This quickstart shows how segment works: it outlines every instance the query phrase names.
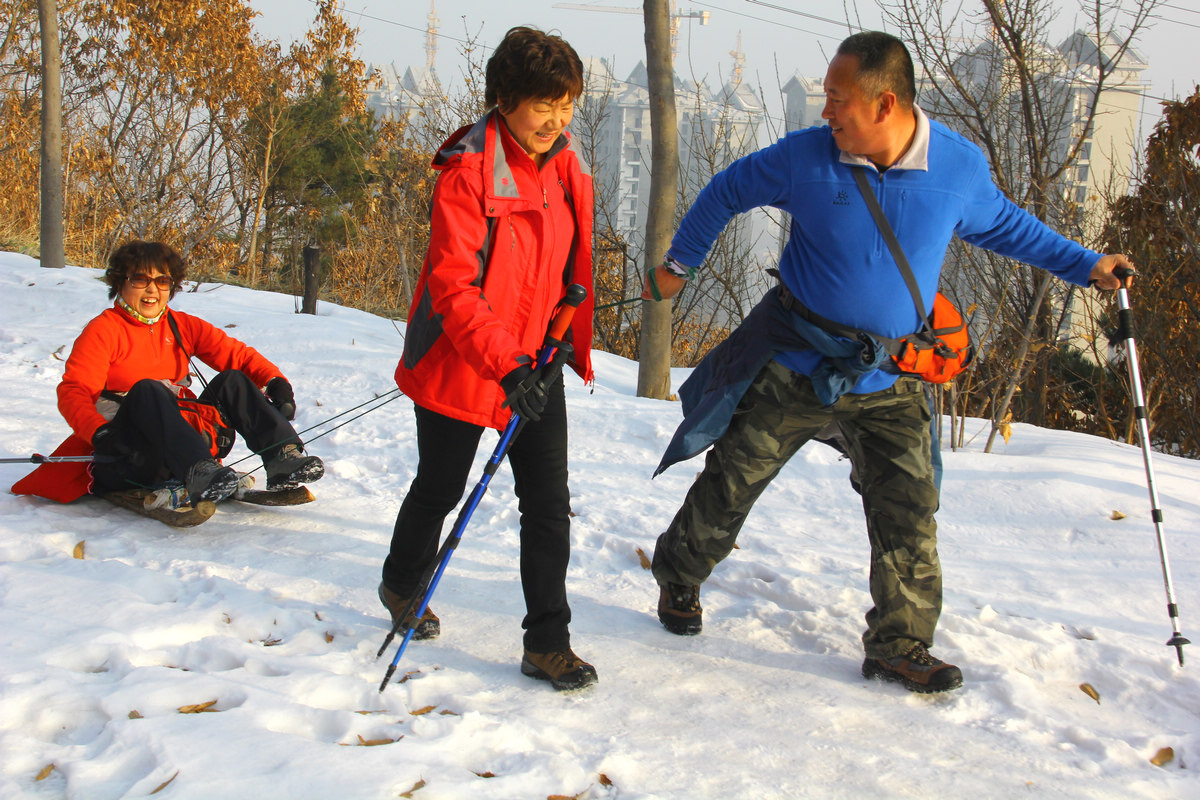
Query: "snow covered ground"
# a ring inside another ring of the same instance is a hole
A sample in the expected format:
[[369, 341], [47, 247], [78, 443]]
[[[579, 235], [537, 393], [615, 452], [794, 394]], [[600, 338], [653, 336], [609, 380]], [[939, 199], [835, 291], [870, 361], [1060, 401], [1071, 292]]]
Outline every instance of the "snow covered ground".
[[[1016, 425], [1011, 441], [984, 455], [984, 423], [971, 420], [966, 450], [947, 454], [939, 537], [947, 595], [934, 653], [963, 667], [967, 685], [945, 696], [921, 696], [859, 677], [868, 552], [860, 504], [834, 451], [813, 443], [798, 455], [758, 503], [735, 551], [704, 587], [705, 631], [694, 639], [671, 636], [655, 620], [656, 586], [639, 559], [673, 515], [701, 459], [648, 479], [679, 418], [678, 404], [635, 398], [636, 364], [598, 353], [595, 391], [569, 377], [574, 510], [572, 567], [573, 644], [599, 671], [597, 686], [565, 695], [519, 674], [523, 606], [517, 570], [517, 517], [509, 473], [503, 467], [476, 512], [433, 602], [443, 624], [442, 638], [409, 646], [392, 686], [377, 692], [388, 658], [374, 658], [387, 629], [375, 591], [395, 512], [416, 466], [411, 404], [403, 397], [311, 443], [329, 470], [310, 506], [276, 509], [230, 504], [199, 529], [174, 530], [90, 498], [66, 506], [0, 492], [0, 797], [101, 799], [158, 795], [164, 798], [782, 798], [931, 797], [1200, 798], [1200, 463], [1158, 455], [1155, 460], [1183, 632], [1197, 640], [1183, 669], [1165, 642], [1171, 633], [1139, 449], [1101, 439]], [[293, 298], [206, 284], [172, 303], [227, 329], [281, 365], [295, 385], [303, 428], [390, 391], [404, 326], [325, 303], [316, 317], [296, 314]], [[74, 336], [107, 302], [99, 271], [42, 269], [28, 257], [0, 253], [0, 457], [48, 453], [68, 432], [55, 407], [55, 389]], [[9, 464], [0, 476], [8, 487], [32, 467]], [[1160, 767], [1150, 762], [1165, 747], [1174, 758]], [[477, 459], [482, 466], [495, 440], [488, 435]]]

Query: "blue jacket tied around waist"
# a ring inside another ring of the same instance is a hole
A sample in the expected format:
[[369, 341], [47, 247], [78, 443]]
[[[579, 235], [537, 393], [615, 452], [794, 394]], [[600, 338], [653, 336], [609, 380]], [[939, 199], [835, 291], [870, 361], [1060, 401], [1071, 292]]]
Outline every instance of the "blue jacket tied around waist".
[[675, 463], [693, 457], [707, 448], [723, 435], [742, 397], [759, 372], [779, 353], [812, 349], [822, 354], [822, 360], [809, 376], [817, 396], [825, 406], [832, 405], [844, 394], [852, 390], [860, 376], [880, 368], [890, 358], [880, 344], [865, 335], [857, 341], [831, 335], [787, 309], [780, 303], [780, 287], [774, 287], [762, 299], [733, 333], [709, 353], [679, 390], [684, 416], [655, 471], [656, 476]]

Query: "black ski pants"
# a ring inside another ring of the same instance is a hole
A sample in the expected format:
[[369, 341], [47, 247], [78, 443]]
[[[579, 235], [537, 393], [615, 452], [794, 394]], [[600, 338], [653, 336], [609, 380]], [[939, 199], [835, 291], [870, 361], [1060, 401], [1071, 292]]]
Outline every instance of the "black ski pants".
[[[538, 422], [528, 421], [512, 443], [506, 459], [511, 466], [520, 515], [520, 571], [527, 614], [522, 622], [524, 647], [531, 652], [554, 652], [570, 647], [568, 626], [571, 618], [565, 585], [570, 549], [570, 499], [567, 477], [567, 421], [562, 377], [550, 388], [547, 405]], [[417, 473], [400, 508], [382, 574], [384, 585], [404, 598], [415, 594], [424, 571], [435, 559], [445, 518], [463, 498], [483, 429], [415, 405], [418, 457]], [[470, 539], [471, 529], [469, 523], [463, 538]]]
[[[160, 380], [144, 379], [137, 382], [123, 398], [111, 424], [115, 440], [96, 453], [97, 458], [93, 466], [94, 494], [157, 485], [169, 479], [185, 480], [190, 467], [200, 460], [212, 457], [205, 439], [180, 414], [176, 396]], [[286, 443], [302, 444], [294, 429], [246, 375], [238, 370], [227, 370], [215, 376], [200, 394], [199, 399], [216, 404], [232, 427], [244, 438], [248, 447], [268, 460]]]

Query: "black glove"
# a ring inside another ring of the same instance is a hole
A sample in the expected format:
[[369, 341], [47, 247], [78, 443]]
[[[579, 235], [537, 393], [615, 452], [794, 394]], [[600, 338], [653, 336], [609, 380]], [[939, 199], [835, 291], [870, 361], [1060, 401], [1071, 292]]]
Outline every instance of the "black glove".
[[519, 366], [503, 377], [500, 382], [507, 397], [501, 407], [509, 407], [522, 418], [535, 422], [539, 422], [548, 400], [548, 389], [558, 377], [566, 361], [573, 351], [573, 347], [566, 343], [560, 343], [552, 360], [536, 370], [525, 364]]
[[295, 419], [296, 406], [293, 389], [289, 382], [284, 377], [275, 377], [266, 385], [265, 391], [269, 401], [281, 414], [284, 418], [290, 421]]
[[97, 428], [92, 437], [92, 444], [94, 455], [105, 461], [130, 460], [135, 453], [122, 438], [119, 431], [113, 427], [112, 423], [108, 422]]
[[548, 399], [545, 386], [538, 378], [538, 374], [528, 364], [523, 364], [505, 375], [500, 382], [506, 398], [501, 407], [510, 407], [514, 413], [525, 419], [535, 422], [540, 420], [540, 414], [544, 409]]

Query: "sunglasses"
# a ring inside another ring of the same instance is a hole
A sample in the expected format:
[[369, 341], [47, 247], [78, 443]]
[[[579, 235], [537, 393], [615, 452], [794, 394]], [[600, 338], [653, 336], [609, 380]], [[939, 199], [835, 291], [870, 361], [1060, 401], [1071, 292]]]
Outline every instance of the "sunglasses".
[[152, 281], [160, 290], [170, 290], [173, 285], [172, 278], [168, 275], [159, 275], [152, 279], [147, 275], [138, 273], [127, 277], [128, 283], [135, 288], [140, 289], [145, 289]]

